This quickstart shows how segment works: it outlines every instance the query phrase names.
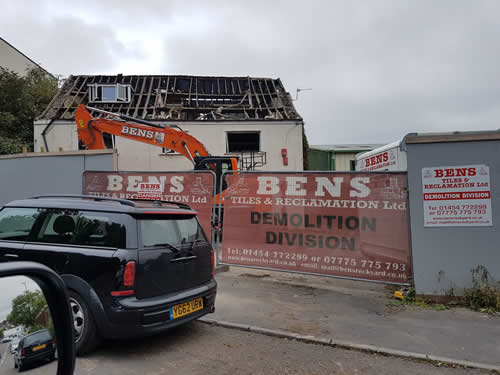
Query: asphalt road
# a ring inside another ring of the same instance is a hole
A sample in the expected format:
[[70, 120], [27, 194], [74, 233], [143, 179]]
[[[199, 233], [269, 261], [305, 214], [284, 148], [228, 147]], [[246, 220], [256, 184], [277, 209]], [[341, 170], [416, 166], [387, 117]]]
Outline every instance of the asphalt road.
[[[432, 375], [437, 374], [489, 374], [485, 371], [437, 367], [431, 364], [305, 343], [219, 327], [214, 327], [195, 322], [171, 331], [167, 334], [150, 338], [116, 342], [108, 342], [89, 356], [77, 359], [75, 374], [115, 374], [119, 375], [136, 374], [146, 375], [161, 374], [272, 374], [403, 374], [407, 375], [416, 374]], [[15, 374], [12, 358], [9, 353], [4, 361], [4, 356], [7, 346], [3, 344], [0, 348], [2, 354], [0, 374]], [[25, 371], [33, 375], [41, 374], [46, 375], [55, 374], [56, 361]]]
[[6, 344], [0, 344], [0, 374], [2, 374], [6, 371], [4, 370], [13, 364], [12, 359], [12, 357], [8, 348], [9, 344], [5, 343]]
[[388, 304], [391, 295], [390, 286], [356, 281], [246, 269], [234, 267], [229, 271], [217, 275], [218, 288], [216, 312], [206, 317], [213, 319], [327, 338], [400, 350], [500, 366], [500, 318], [462, 308], [457, 308], [441, 311], [391, 308]]

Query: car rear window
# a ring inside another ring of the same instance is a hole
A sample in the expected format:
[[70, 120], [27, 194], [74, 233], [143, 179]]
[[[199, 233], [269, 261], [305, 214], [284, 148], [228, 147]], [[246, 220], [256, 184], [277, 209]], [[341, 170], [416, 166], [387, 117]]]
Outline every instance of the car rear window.
[[126, 237], [125, 225], [120, 220], [122, 215], [112, 213], [69, 210], [49, 209], [46, 213], [39, 232], [36, 237], [39, 242], [81, 245], [86, 246], [121, 248], [125, 247]]
[[27, 208], [7, 207], [0, 211], [0, 240], [4, 240], [25, 241], [27, 238], [31, 230], [33, 225], [40, 213], [39, 209], [31, 208]]
[[36, 333], [29, 336], [25, 337], [24, 342], [24, 347], [28, 347], [39, 343], [51, 340], [52, 338], [49, 332], [50, 331], [41, 331]]
[[167, 243], [176, 246], [186, 244], [191, 244], [195, 241], [200, 240], [205, 241], [206, 239], [198, 221], [195, 216], [181, 215], [143, 215], [138, 220], [140, 224], [142, 243], [143, 248]]

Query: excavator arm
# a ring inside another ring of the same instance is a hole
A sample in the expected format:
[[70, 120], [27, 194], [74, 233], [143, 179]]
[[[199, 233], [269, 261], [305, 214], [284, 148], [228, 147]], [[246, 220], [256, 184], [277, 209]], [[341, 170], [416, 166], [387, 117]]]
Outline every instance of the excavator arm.
[[[79, 139], [86, 149], [106, 149], [102, 133], [106, 133], [165, 148], [175, 151], [183, 155], [187, 158], [195, 165], [195, 158], [210, 156], [204, 145], [194, 137], [183, 131], [175, 129], [171, 127], [163, 127], [156, 124], [122, 115], [116, 114], [98, 109], [90, 108], [80, 103], [77, 109], [75, 117]], [[115, 120], [104, 118], [93, 118], [87, 108], [101, 113], [121, 118], [119, 120]]]
[[[223, 173], [228, 170], [238, 171], [238, 159], [234, 157], [222, 156], [211, 156], [203, 144], [194, 137], [183, 131], [179, 128], [165, 127], [143, 120], [90, 107], [80, 104], [77, 109], [75, 116], [78, 135], [78, 139], [86, 149], [106, 149], [103, 133], [105, 133], [172, 150], [182, 154], [192, 162], [195, 170], [210, 170], [215, 173], [216, 193], [216, 203], [223, 202], [224, 191], [226, 187], [225, 181], [221, 184]], [[95, 118], [89, 113], [89, 109], [106, 115], [121, 119], [117, 120], [106, 118]]]

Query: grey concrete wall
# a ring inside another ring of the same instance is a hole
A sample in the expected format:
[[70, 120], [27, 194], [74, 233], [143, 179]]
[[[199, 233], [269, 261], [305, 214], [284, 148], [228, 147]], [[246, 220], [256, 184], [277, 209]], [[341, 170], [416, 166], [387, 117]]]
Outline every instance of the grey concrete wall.
[[82, 173], [86, 170], [107, 170], [111, 171], [115, 169], [115, 155], [110, 151], [93, 152], [89, 151], [68, 153], [50, 153], [11, 155], [0, 157], [0, 206], [10, 201], [35, 195], [48, 194], [82, 194]]
[[[440, 295], [446, 295], [452, 288], [456, 295], [461, 295], [465, 287], [470, 287], [472, 282], [471, 269], [481, 265], [486, 267], [496, 281], [496, 286], [500, 287], [500, 224], [500, 141], [476, 141], [468, 142], [414, 144], [407, 144], [409, 195], [412, 250], [415, 282], [417, 293]], [[422, 168], [427, 167], [470, 165], [472, 164], [485, 164], [489, 166], [490, 173], [492, 213], [493, 227], [424, 227], [422, 180]]]

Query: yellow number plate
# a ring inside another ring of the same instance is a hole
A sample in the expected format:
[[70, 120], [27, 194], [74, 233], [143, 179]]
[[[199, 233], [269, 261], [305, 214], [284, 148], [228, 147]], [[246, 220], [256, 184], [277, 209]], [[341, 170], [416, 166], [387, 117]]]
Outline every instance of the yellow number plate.
[[39, 345], [32, 348], [34, 349], [31, 350], [36, 351], [37, 351], [46, 347], [46, 344], [41, 344], [43, 345]]
[[203, 309], [203, 298], [197, 298], [197, 299], [181, 304], [176, 305], [172, 307], [171, 306], [170, 313], [171, 319], [175, 319], [189, 314], [199, 310]]

